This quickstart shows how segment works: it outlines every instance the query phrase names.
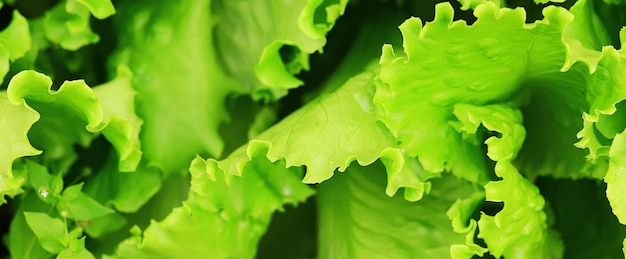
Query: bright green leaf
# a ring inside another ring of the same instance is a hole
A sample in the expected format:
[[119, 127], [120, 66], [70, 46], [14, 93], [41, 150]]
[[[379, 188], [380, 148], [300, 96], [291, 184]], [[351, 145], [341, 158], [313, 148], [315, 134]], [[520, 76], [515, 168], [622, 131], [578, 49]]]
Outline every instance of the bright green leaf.
[[66, 188], [62, 193], [57, 209], [62, 216], [81, 221], [88, 221], [94, 218], [96, 218], [115, 212], [109, 208], [103, 206], [87, 195], [81, 192], [82, 184], [77, 184]]
[[[9, 252], [11, 258], [48, 258], [52, 256], [52, 254], [43, 248], [38, 238], [35, 234], [32, 229], [26, 221], [24, 212], [34, 212], [34, 211], [43, 213], [49, 211], [50, 205], [43, 202], [33, 192], [27, 192], [22, 195], [19, 198], [21, 202], [19, 208], [17, 208], [13, 218], [9, 226], [9, 231], [4, 240]], [[56, 241], [52, 241], [54, 244]], [[34, 222], [36, 224], [40, 223]]]
[[182, 254], [193, 255], [201, 255], [213, 258], [252, 258], [256, 252], [256, 245], [268, 226], [272, 213], [277, 210], [281, 210], [284, 204], [295, 204], [303, 201], [313, 193], [312, 189], [300, 182], [302, 172], [296, 168], [285, 168], [284, 162], [271, 162], [264, 158], [268, 149], [251, 154], [253, 161], [241, 166], [241, 176], [227, 175], [213, 164], [196, 157], [190, 169], [192, 176], [191, 188], [187, 199], [181, 207], [176, 208], [161, 222], [153, 221], [147, 229], [122, 243], [115, 252], [117, 258], [167, 258], [176, 257]]
[[319, 186], [317, 202], [319, 227], [318, 247], [319, 258], [450, 258], [450, 245], [464, 242], [464, 234], [454, 232], [450, 221], [445, 213], [457, 199], [468, 197], [474, 189], [471, 185], [447, 174], [443, 179], [432, 180], [434, 189], [417, 202], [410, 202], [398, 197], [389, 197], [384, 193], [385, 185], [384, 168], [379, 162], [366, 167], [351, 166], [345, 173], [338, 174]]
[[25, 55], [31, 47], [31, 39], [29, 27], [29, 23], [25, 17], [20, 14], [16, 9], [12, 15], [12, 19], [6, 28], [0, 31], [0, 83], [2, 83], [6, 74], [9, 70], [9, 62], [13, 62]]
[[56, 258], [59, 259], [96, 259], [85, 247], [85, 237], [82, 238], [69, 240], [68, 248], [60, 252]]
[[41, 246], [49, 252], [56, 254], [63, 250], [67, 244], [66, 233], [66, 226], [61, 219], [51, 217], [45, 213], [35, 212], [23, 212], [27, 223], [37, 237]]
[[115, 14], [115, 9], [113, 5], [110, 0], [73, 0], [87, 7], [93, 16], [99, 19], [103, 19]]
[[426, 170], [432, 172], [451, 171], [455, 174], [470, 181], [483, 183], [488, 178], [485, 174], [484, 157], [479, 137], [473, 141], [467, 141], [454, 130], [452, 111], [455, 104], [464, 103], [480, 106], [491, 103], [508, 103], [521, 109], [527, 129], [527, 137], [516, 162], [524, 173], [532, 177], [539, 175], [549, 175], [557, 177], [578, 177], [585, 174], [585, 151], [572, 146], [577, 141], [576, 134], [580, 129], [580, 115], [589, 106], [585, 97], [584, 77], [579, 70], [561, 72], [565, 56], [565, 49], [561, 41], [562, 32], [574, 17], [564, 9], [550, 6], [543, 9], [544, 19], [531, 24], [525, 24], [526, 15], [523, 9], [500, 9], [494, 3], [486, 2], [473, 10], [478, 21], [468, 26], [463, 20], [453, 21], [454, 11], [447, 3], [437, 4], [435, 19], [423, 26], [419, 19], [408, 19], [400, 28], [404, 38], [403, 49], [407, 57], [397, 56], [389, 45], [383, 48], [380, 78], [385, 85], [377, 89], [374, 99], [381, 106], [379, 117], [399, 140], [409, 156], [416, 156]]
[[32, 125], [39, 119], [39, 115], [25, 103], [16, 105], [9, 102], [6, 92], [2, 91], [0, 94], [0, 146], [4, 147], [0, 155], [0, 204], [5, 203], [5, 195], [13, 196], [21, 191], [20, 187], [23, 183], [24, 179], [14, 177], [12, 170], [13, 164], [15, 160], [21, 157], [37, 155], [42, 152], [32, 147], [27, 137], [27, 134]]
[[[14, 61], [23, 56], [30, 49], [31, 45], [31, 40], [29, 28], [29, 23], [25, 17], [16, 10], [12, 13], [12, 19], [8, 26], [2, 30], [0, 30], [0, 45], [5, 47], [9, 54], [9, 60]], [[4, 77], [4, 74], [0, 74], [0, 76]]]
[[117, 148], [119, 159], [119, 170], [123, 172], [129, 172], [135, 170], [143, 154], [140, 149], [139, 132], [142, 125], [142, 120], [135, 114], [135, 102], [134, 100], [136, 93], [131, 86], [132, 74], [127, 67], [119, 66], [115, 78], [105, 84], [99, 85], [94, 88], [94, 94], [102, 106], [104, 114], [104, 121], [108, 122], [107, 127], [102, 130], [103, 134]]
[[117, 159], [114, 154], [110, 154], [105, 164], [85, 185], [84, 192], [102, 204], [107, 206], [111, 205], [118, 211], [128, 213], [133, 213], [140, 209], [161, 187], [162, 181], [160, 172], [154, 168], [149, 167], [144, 163], [140, 164], [134, 172], [123, 173], [117, 170]]
[[625, 133], [623, 132], [616, 135], [612, 142], [609, 154], [609, 164], [608, 171], [604, 180], [607, 184], [606, 195], [611, 205], [613, 212], [622, 224], [626, 224], [626, 161], [626, 140]]
[[520, 151], [525, 140], [526, 132], [522, 124], [522, 114], [517, 110], [505, 105], [496, 105], [474, 106], [459, 103], [455, 108], [454, 113], [461, 123], [458, 127], [460, 131], [470, 134], [475, 134], [477, 129], [481, 125], [490, 131], [499, 133], [499, 136], [491, 136], [484, 141], [487, 146], [487, 154], [491, 160], [495, 161], [495, 174], [501, 179], [485, 184], [486, 201], [504, 203], [503, 209], [494, 216], [483, 213], [478, 221], [479, 232], [478, 237], [484, 239], [491, 254], [497, 257], [503, 256], [507, 258], [561, 258], [563, 250], [563, 245], [557, 233], [548, 227], [547, 216], [544, 211], [545, 201], [536, 186], [521, 175], [513, 163]]
[[223, 143], [217, 131], [219, 124], [225, 120], [226, 114], [223, 104], [224, 97], [236, 88], [232, 81], [223, 74], [214, 50], [212, 25], [216, 22], [211, 14], [211, 0], [181, 2], [127, 1], [120, 4], [114, 20], [120, 40], [115, 63], [127, 66], [133, 74], [132, 85], [136, 92], [137, 110], [144, 122], [140, 136], [144, 156], [152, 165], [160, 168], [167, 174], [183, 174], [196, 154], [218, 157], [223, 150]]
[[[120, 76], [108, 84], [96, 94], [83, 80], [65, 81], [57, 91], [51, 90], [52, 82], [48, 76], [31, 70], [26, 70], [15, 75], [11, 80], [7, 89], [9, 98], [12, 103], [17, 104], [25, 102], [33, 102], [33, 106], [41, 110], [46, 115], [45, 126], [50, 126], [54, 125], [60, 128], [67, 127], [72, 134], [64, 134], [44, 128], [36, 134], [41, 142], [54, 145], [44, 146], [44, 150], [50, 150], [52, 158], [67, 158], [71, 161], [73, 156], [72, 145], [76, 142], [86, 145], [93, 137], [91, 133], [101, 132], [113, 145], [120, 155], [120, 168], [126, 171], [134, 170], [141, 156], [138, 139], [138, 129], [141, 124], [139, 119], [134, 115], [132, 95], [132, 91], [125, 81], [129, 75], [120, 70]], [[112, 98], [122, 98], [124, 105], [117, 106], [111, 102]], [[78, 127], [84, 127], [86, 122], [86, 132]], [[104, 99], [102, 105], [97, 97]], [[117, 91], [116, 95], [110, 91]]]
[[63, 188], [63, 183], [61, 174], [53, 175], [49, 174], [46, 167], [43, 166], [29, 160], [27, 160], [26, 163], [28, 172], [28, 176], [30, 184], [33, 189], [38, 195], [40, 199], [49, 204], [53, 205], [57, 202]]
[[91, 30], [89, 22], [90, 17], [90, 13], [87, 7], [73, 0], [65, 0], [60, 2], [52, 9], [46, 12], [44, 19], [44, 28], [46, 38], [52, 42], [59, 45], [63, 48], [69, 50], [76, 50], [86, 45], [97, 43], [101, 38]]
[[217, 49], [221, 59], [225, 64], [229, 73], [237, 79], [244, 91], [250, 92], [254, 99], [264, 98], [271, 100], [279, 99], [287, 94], [287, 90], [302, 85], [302, 81], [293, 75], [301, 71], [309, 69], [308, 58], [309, 54], [322, 49], [326, 42], [325, 35], [333, 26], [337, 18], [343, 13], [348, 1], [344, 0], [336, 1], [313, 0], [305, 1], [288, 1], [284, 0], [270, 1], [258, 1], [254, 0], [238, 1], [219, 0], [215, 2], [215, 13], [219, 14], [220, 19], [216, 27]]

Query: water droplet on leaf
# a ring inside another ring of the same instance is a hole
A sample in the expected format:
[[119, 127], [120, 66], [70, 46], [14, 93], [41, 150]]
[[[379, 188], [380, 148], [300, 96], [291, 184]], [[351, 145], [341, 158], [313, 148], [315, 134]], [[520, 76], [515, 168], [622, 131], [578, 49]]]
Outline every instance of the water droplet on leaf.
[[39, 191], [39, 195], [44, 198], [47, 198], [49, 194], [49, 191], [47, 187], [40, 187], [38, 193]]

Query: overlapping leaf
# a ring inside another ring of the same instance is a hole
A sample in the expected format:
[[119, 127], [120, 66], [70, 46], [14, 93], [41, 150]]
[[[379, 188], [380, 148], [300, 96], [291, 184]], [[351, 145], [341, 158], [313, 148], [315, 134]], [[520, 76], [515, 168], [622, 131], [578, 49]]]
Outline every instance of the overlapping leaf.
[[225, 96], [236, 88], [234, 82], [224, 76], [215, 57], [212, 26], [215, 21], [211, 13], [211, 1], [169, 2], [130, 1], [120, 2], [120, 7], [115, 19], [120, 36], [120, 46], [116, 62], [128, 66], [133, 74], [132, 86], [137, 92], [137, 112], [144, 122], [140, 136], [144, 154], [147, 160], [167, 173], [182, 174], [196, 154], [219, 156], [224, 146], [216, 128], [227, 118], [223, 104]]
[[[462, 21], [451, 22], [453, 11], [448, 4], [438, 4], [435, 20], [423, 27], [418, 19], [410, 19], [401, 26], [404, 39], [404, 51], [408, 57], [396, 57], [390, 47], [386, 47], [381, 60], [381, 80], [388, 85], [378, 89], [374, 100], [382, 106], [380, 118], [399, 139], [409, 155], [416, 156], [428, 171], [437, 172], [448, 170], [471, 181], [480, 182], [485, 180], [483, 164], [479, 144], [464, 141], [448, 122], [455, 120], [451, 116], [452, 106], [457, 103], [480, 105], [497, 102], [508, 102], [522, 109], [528, 137], [517, 162], [524, 173], [534, 175], [572, 176], [582, 171], [585, 152], [573, 146], [576, 141], [576, 133], [580, 128], [580, 115], [588, 106], [584, 93], [584, 80], [579, 72], [560, 72], [566, 54], [560, 39], [564, 27], [573, 19], [565, 9], [550, 7], [544, 9], [545, 19], [531, 24], [524, 24], [525, 14], [522, 9], [499, 9], [492, 3], [484, 3], [474, 10], [478, 20], [469, 27]], [[554, 102], [553, 96], [559, 96], [564, 102]], [[423, 116], [412, 116], [419, 112]]]
[[[27, 51], [31, 48], [31, 39], [29, 27], [29, 24], [25, 17], [20, 14], [16, 9], [12, 14], [12, 18], [7, 27], [0, 31], [0, 83], [4, 82], [4, 78], [9, 70], [10, 63], [25, 55]], [[3, 3], [0, 3], [0, 7], [2, 7]]]
[[398, 197], [389, 197], [384, 195], [385, 184], [384, 169], [378, 162], [367, 167], [350, 166], [345, 173], [339, 173], [319, 186], [317, 199], [319, 230], [318, 242], [318, 258], [450, 258], [450, 245], [463, 242], [464, 235], [454, 232], [449, 220], [445, 213], [456, 200], [468, 197], [474, 190], [471, 185], [448, 174], [441, 179], [433, 179], [433, 191], [417, 202], [410, 202]]
[[561, 258], [563, 247], [559, 238], [555, 231], [548, 228], [547, 217], [544, 211], [545, 202], [538, 189], [535, 185], [523, 177], [512, 163], [521, 149], [526, 133], [522, 123], [522, 117], [520, 112], [505, 105], [490, 105], [478, 107], [469, 105], [460, 104], [455, 107], [455, 114], [461, 122], [460, 130], [473, 135], [481, 124], [488, 130], [500, 133], [501, 137], [491, 136], [485, 142], [488, 148], [487, 153], [490, 159], [496, 161], [495, 168], [495, 174], [502, 179], [485, 184], [486, 200], [493, 202], [503, 202], [504, 208], [494, 216], [482, 214], [478, 222], [479, 232], [478, 237], [483, 238], [487, 244], [490, 253], [498, 258], [502, 256], [509, 258]]
[[296, 168], [287, 169], [282, 162], [272, 163], [265, 158], [262, 150], [257, 150], [258, 153], [252, 154], [253, 161], [242, 167], [242, 177], [233, 177], [216, 170], [215, 166], [207, 163], [200, 158], [196, 158], [191, 165], [192, 182], [188, 197], [181, 207], [175, 209], [161, 222], [153, 222], [141, 233], [136, 232], [134, 237], [123, 242], [117, 249], [114, 256], [118, 258], [140, 258], [171, 257], [201, 255], [213, 258], [254, 258], [258, 241], [268, 226], [272, 213], [277, 210], [281, 210], [284, 204], [297, 204], [313, 194], [313, 190], [300, 182], [301, 171]]
[[97, 43], [100, 39], [100, 36], [93, 32], [90, 25], [90, 19], [92, 15], [99, 19], [104, 19], [114, 14], [115, 10], [110, 0], [66, 0], [59, 3], [52, 9], [47, 12], [44, 19], [44, 27], [46, 38], [52, 42], [68, 50], [76, 50], [86, 45]]
[[[48, 116], [47, 121], [54, 124], [59, 124], [63, 127], [70, 125], [70, 129], [78, 134], [65, 134], [54, 131], [54, 127], [36, 130], [40, 138], [43, 149], [49, 152], [52, 158], [57, 157], [54, 152], [62, 152], [61, 157], [72, 154], [72, 144], [77, 143], [87, 144], [92, 137], [77, 126], [85, 127], [88, 132], [102, 132], [107, 139], [112, 143], [120, 156], [120, 170], [133, 171], [139, 162], [141, 154], [137, 137], [140, 122], [133, 112], [132, 90], [126, 84], [119, 84], [115, 81], [98, 91], [105, 102], [104, 108], [96, 97], [93, 90], [86, 85], [83, 80], [67, 81], [61, 85], [58, 91], [51, 90], [52, 82], [48, 76], [32, 71], [22, 71], [13, 77], [9, 83], [8, 92], [8, 100], [15, 105], [24, 105], [29, 102]], [[105, 95], [110, 87], [120, 96]], [[120, 97], [122, 102], [116, 103], [110, 103], [110, 100]], [[59, 141], [50, 141], [42, 137], [47, 135]], [[44, 124], [45, 127], [51, 124]]]
[[274, 100], [286, 95], [287, 90], [302, 85], [302, 81], [293, 75], [301, 71], [309, 69], [308, 58], [309, 54], [322, 49], [326, 42], [325, 35], [333, 26], [337, 18], [342, 15], [347, 4], [347, 0], [334, 1], [322, 0], [294, 1], [233, 1], [221, 0], [215, 2], [215, 14], [219, 19], [216, 28], [216, 40], [219, 56], [228, 69], [229, 73], [237, 79], [245, 92], [250, 92], [255, 99], [263, 98]]
[[0, 204], [6, 202], [5, 197], [7, 195], [12, 196], [21, 192], [20, 188], [25, 179], [21, 178], [16, 178], [12, 172], [13, 162], [20, 157], [37, 155], [42, 152], [32, 147], [28, 139], [27, 133], [35, 122], [39, 119], [39, 115], [31, 108], [27, 104], [15, 105], [10, 102], [5, 91], [0, 92], [0, 146], [4, 147], [0, 155]]

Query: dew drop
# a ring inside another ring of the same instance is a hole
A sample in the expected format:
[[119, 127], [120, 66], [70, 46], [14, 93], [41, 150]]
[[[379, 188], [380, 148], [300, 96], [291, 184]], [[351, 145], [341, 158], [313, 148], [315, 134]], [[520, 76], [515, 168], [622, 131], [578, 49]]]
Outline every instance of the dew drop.
[[47, 198], [49, 194], [49, 191], [47, 187], [40, 187], [38, 193], [39, 191], [40, 196], [44, 198]]
[[292, 189], [289, 187], [287, 186], [282, 189], [283, 195], [288, 196], [292, 194]]

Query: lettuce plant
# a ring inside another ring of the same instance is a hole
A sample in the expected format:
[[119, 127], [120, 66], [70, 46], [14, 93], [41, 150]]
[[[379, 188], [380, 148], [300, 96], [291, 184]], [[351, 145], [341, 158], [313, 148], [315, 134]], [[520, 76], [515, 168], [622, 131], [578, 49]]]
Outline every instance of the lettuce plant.
[[73, 0], [47, 1], [5, 0], [0, 2], [0, 205], [3, 224], [4, 255], [13, 258], [598, 258], [624, 258], [626, 230], [626, 56], [622, 45], [626, 38], [626, 2], [619, 0], [515, 1], [461, 0], [457, 2], [360, 0], [209, 0], [159, 1], [137, 0]]

